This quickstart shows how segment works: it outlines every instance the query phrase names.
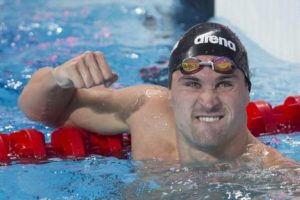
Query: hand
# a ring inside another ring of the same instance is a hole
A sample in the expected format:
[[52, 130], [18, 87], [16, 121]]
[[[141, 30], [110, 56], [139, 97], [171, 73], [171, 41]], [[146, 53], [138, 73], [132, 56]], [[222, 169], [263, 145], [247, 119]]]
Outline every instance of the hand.
[[53, 77], [58, 85], [63, 88], [88, 88], [102, 84], [106, 87], [111, 86], [118, 78], [117, 74], [112, 71], [109, 65], [106, 61], [102, 52], [92, 52], [88, 51], [76, 57], [57, 67], [52, 70]]

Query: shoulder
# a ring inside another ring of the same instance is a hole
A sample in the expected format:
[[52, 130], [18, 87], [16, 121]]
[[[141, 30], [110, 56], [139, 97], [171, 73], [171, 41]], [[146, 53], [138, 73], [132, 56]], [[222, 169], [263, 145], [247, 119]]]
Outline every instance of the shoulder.
[[299, 168], [300, 166], [300, 164], [293, 160], [285, 156], [279, 152], [275, 149], [266, 145], [266, 152], [268, 152], [268, 156], [265, 157], [264, 164], [266, 168], [271, 168], [275, 169], [280, 168]]
[[159, 86], [147, 85], [140, 85], [138, 86], [134, 86], [122, 89], [118, 91], [116, 91], [116, 96], [127, 99], [127, 101], [123, 101], [123, 102], [127, 102], [131, 105], [127, 105], [127, 107], [131, 107], [140, 108], [141, 111], [147, 108], [147, 112], [151, 111], [149, 109], [156, 113], [157, 109], [160, 109], [169, 107], [169, 89], [164, 87]]
[[118, 106], [120, 106], [124, 112], [124, 114], [130, 113], [130, 116], [128, 116], [129, 121], [134, 122], [147, 118], [148, 119], [161, 114], [161, 117], [165, 119], [171, 113], [169, 97], [169, 89], [164, 87], [151, 85], [140, 85], [136, 86], [129, 87], [116, 91], [115, 92], [115, 99], [119, 99], [117, 100], [122, 104]]
[[261, 160], [264, 167], [265, 168], [270, 168], [274, 169], [279, 168], [289, 168], [300, 167], [300, 164], [287, 157], [282, 154], [277, 150], [267, 145], [262, 143], [256, 139], [257, 141], [255, 145], [253, 146], [255, 150], [256, 154]]

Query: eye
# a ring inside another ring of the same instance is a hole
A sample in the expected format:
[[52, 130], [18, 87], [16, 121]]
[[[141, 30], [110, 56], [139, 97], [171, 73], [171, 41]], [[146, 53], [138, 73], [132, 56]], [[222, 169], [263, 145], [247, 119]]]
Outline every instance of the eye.
[[230, 81], [222, 81], [218, 83], [217, 83], [215, 88], [219, 90], [229, 90], [233, 88], [234, 84]]
[[201, 88], [201, 84], [200, 83], [196, 81], [189, 80], [184, 82], [184, 86], [195, 88]]

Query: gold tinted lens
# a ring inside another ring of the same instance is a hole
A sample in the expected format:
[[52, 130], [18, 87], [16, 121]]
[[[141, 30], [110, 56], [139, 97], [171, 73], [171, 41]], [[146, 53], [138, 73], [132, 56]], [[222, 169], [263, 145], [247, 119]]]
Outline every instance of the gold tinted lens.
[[199, 69], [199, 60], [198, 60], [194, 58], [186, 58], [188, 59], [184, 59], [182, 63], [182, 70], [186, 73], [193, 73]]
[[213, 61], [214, 63], [214, 67], [216, 72], [223, 73], [232, 73], [234, 68], [234, 64], [233, 63], [230, 59], [222, 57], [220, 57], [218, 58]]

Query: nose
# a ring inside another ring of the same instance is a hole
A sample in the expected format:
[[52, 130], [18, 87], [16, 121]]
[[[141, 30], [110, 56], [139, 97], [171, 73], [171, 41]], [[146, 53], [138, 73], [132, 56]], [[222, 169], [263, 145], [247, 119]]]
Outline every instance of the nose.
[[197, 100], [197, 104], [198, 102], [204, 110], [202, 110], [208, 113], [212, 112], [216, 112], [220, 110], [221, 108], [221, 102], [217, 92], [214, 89], [210, 88], [203, 88], [202, 91], [199, 92]]

